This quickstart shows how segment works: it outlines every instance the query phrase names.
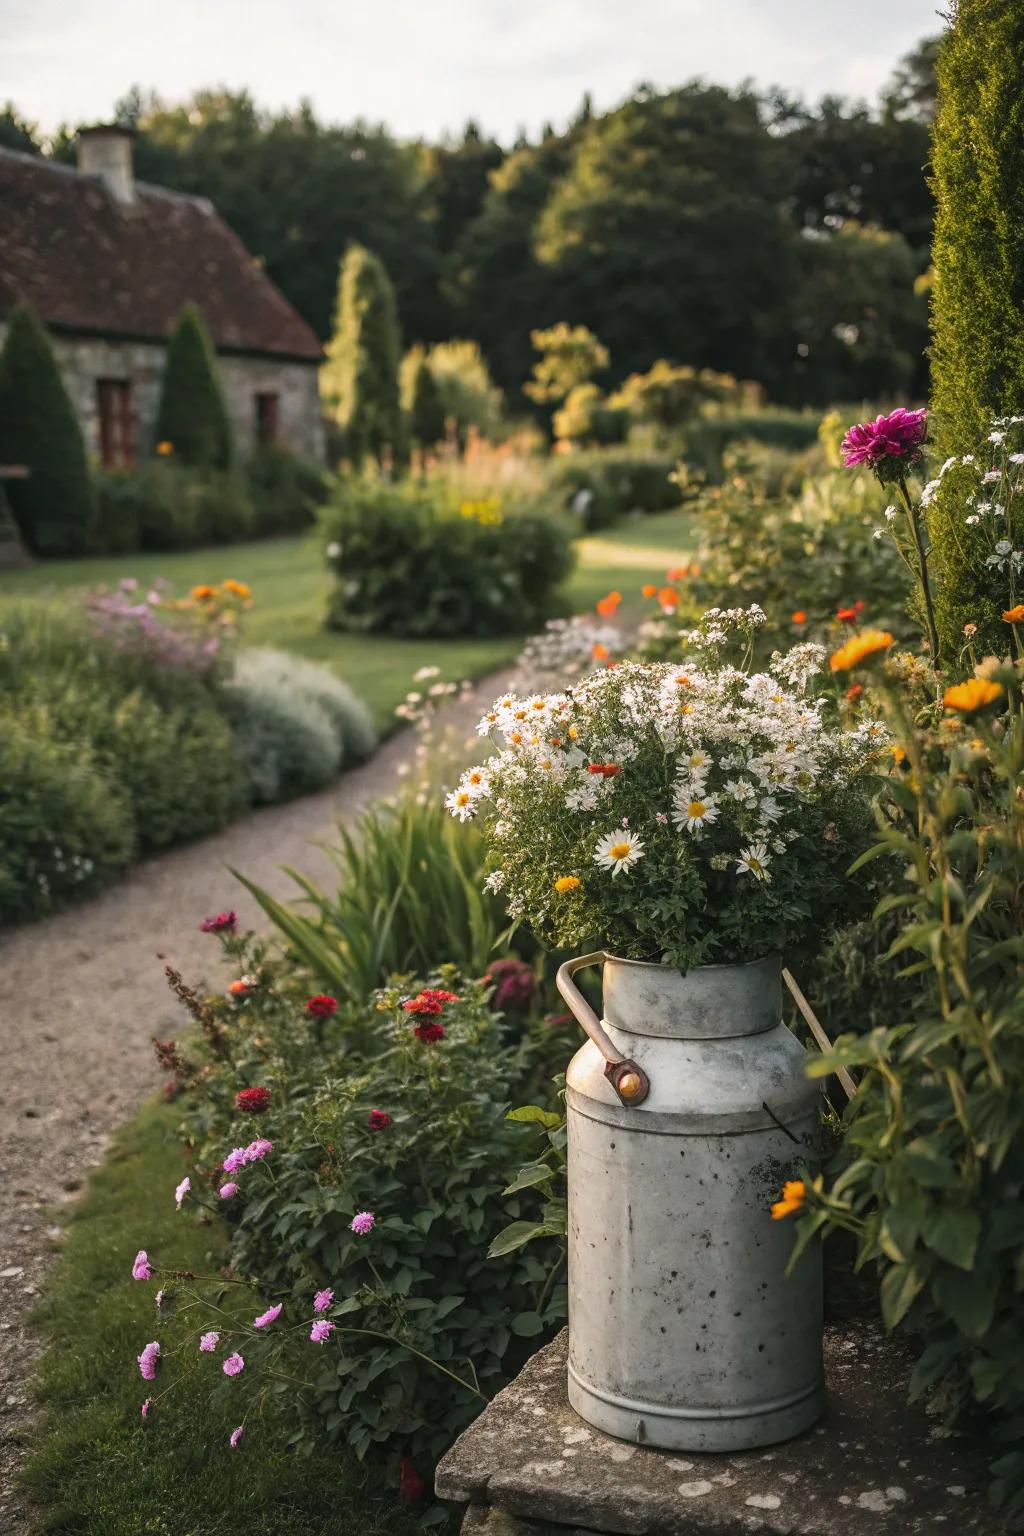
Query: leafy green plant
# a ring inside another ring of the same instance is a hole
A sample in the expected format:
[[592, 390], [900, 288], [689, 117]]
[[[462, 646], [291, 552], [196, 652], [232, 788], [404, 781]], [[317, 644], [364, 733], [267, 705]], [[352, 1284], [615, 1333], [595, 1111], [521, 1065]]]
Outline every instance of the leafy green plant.
[[565, 1261], [568, 1214], [566, 1183], [566, 1127], [564, 1110], [559, 1112], [536, 1105], [526, 1105], [509, 1111], [507, 1118], [511, 1122], [534, 1128], [535, 1135], [541, 1137], [541, 1144], [532, 1159], [521, 1167], [512, 1181], [503, 1192], [505, 1197], [518, 1196], [532, 1190], [542, 1204], [538, 1213], [515, 1219], [495, 1237], [488, 1252], [490, 1258], [502, 1257], [540, 1239], [554, 1239], [557, 1259], [548, 1272], [553, 1278], [558, 1276]]
[[98, 511], [91, 542], [97, 553], [118, 553], [136, 549], [174, 551], [210, 544], [228, 544], [251, 537], [255, 531], [255, 509], [244, 479], [239, 475], [191, 465], [172, 457], [134, 467], [100, 472], [96, 476]]
[[223, 471], [231, 467], [234, 455], [231, 426], [212, 341], [200, 311], [194, 304], [186, 304], [182, 310], [175, 329], [169, 339], [155, 434], [156, 445], [168, 444], [176, 458], [184, 464]]
[[316, 522], [316, 510], [326, 497], [326, 482], [323, 464], [294, 453], [281, 444], [269, 444], [260, 447], [247, 459], [244, 468], [245, 483], [253, 506], [253, 533], [257, 536], [269, 536], [303, 531]]
[[386, 456], [400, 459], [404, 452], [404, 431], [399, 395], [400, 332], [394, 292], [384, 265], [376, 255], [360, 245], [353, 245], [344, 256], [339, 273], [334, 335], [327, 348], [327, 357], [322, 376], [325, 395], [343, 429], [346, 456], [358, 465], [369, 455], [380, 461]]

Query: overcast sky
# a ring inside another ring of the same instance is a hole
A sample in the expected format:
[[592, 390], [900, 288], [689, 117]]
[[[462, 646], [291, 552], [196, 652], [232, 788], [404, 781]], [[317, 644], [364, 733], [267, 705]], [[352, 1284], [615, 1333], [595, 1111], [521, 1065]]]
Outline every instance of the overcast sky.
[[384, 122], [400, 135], [436, 137], [473, 117], [505, 142], [522, 126], [534, 134], [546, 119], [561, 126], [588, 89], [601, 109], [616, 104], [642, 79], [666, 87], [699, 75], [716, 82], [778, 84], [814, 100], [826, 92], [873, 99], [899, 57], [940, 26], [937, 0], [525, 0], [71, 0], [0, 0], [0, 102], [8, 98], [48, 132], [65, 120], [73, 125], [107, 118], [116, 99], [137, 83], [175, 101], [203, 86], [249, 87], [260, 104], [288, 107], [307, 95], [325, 121], [350, 121], [358, 116]]

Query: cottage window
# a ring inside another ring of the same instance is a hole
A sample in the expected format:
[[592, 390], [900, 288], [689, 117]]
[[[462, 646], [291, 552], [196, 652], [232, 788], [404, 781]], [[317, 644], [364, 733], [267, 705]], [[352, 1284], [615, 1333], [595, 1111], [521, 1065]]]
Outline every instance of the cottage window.
[[256, 423], [256, 437], [258, 445], [265, 446], [273, 443], [278, 439], [279, 421], [279, 395], [275, 392], [262, 392], [255, 395]]
[[134, 464], [134, 420], [131, 385], [129, 380], [104, 378], [97, 380], [97, 398], [101, 463], [106, 468], [126, 467]]

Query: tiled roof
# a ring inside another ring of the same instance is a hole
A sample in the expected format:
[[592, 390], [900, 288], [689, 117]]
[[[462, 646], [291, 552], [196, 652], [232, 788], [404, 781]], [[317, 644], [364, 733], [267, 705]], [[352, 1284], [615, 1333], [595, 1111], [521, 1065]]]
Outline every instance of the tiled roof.
[[126, 205], [114, 198], [101, 179], [36, 156], [0, 149], [0, 317], [21, 300], [30, 302], [46, 325], [64, 331], [123, 337], [166, 339], [186, 302], [198, 304], [219, 350], [273, 354], [318, 362], [323, 352], [316, 336], [207, 201], [136, 182], [136, 201]]

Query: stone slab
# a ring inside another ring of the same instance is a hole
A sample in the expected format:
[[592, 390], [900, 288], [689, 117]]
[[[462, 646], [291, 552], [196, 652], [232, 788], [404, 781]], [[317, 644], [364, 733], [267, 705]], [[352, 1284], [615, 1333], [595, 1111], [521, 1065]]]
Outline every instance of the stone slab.
[[987, 1500], [987, 1464], [995, 1453], [953, 1435], [905, 1399], [913, 1355], [872, 1325], [860, 1322], [829, 1329], [826, 1335], [827, 1415], [818, 1427], [798, 1439], [766, 1450], [724, 1455], [664, 1452], [619, 1441], [587, 1425], [569, 1406], [566, 1394], [566, 1333], [538, 1353], [454, 1445], [437, 1468], [438, 1496], [468, 1505], [463, 1536], [789, 1536], [999, 1536], [1024, 1531], [1024, 1519], [993, 1510]]

